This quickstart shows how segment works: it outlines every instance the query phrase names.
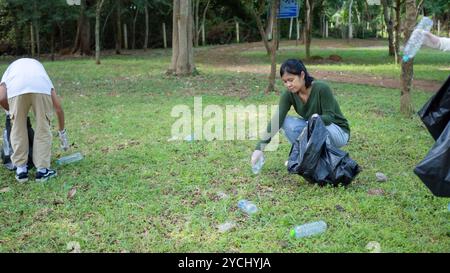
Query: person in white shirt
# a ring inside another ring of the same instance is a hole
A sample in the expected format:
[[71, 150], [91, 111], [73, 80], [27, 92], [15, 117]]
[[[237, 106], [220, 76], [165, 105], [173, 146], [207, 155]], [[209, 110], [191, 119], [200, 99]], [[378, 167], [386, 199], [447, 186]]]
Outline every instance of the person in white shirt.
[[443, 51], [450, 51], [450, 38], [436, 36], [431, 33], [427, 31], [423, 31], [424, 35], [424, 45], [428, 46], [429, 47]]
[[0, 81], [0, 105], [9, 112], [12, 124], [11, 133], [11, 144], [13, 149], [13, 153], [11, 157], [12, 163], [17, 167], [15, 176], [16, 180], [22, 183], [28, 181], [28, 171], [27, 167], [29, 143], [28, 144], [27, 121], [28, 113], [31, 107], [35, 117], [36, 123], [34, 138], [33, 157], [33, 162], [37, 169], [36, 176], [36, 181], [41, 182], [57, 175], [55, 170], [50, 169], [52, 136], [50, 124], [54, 108], [58, 119], [59, 133], [62, 149], [67, 150], [68, 146], [67, 134], [64, 125], [64, 112], [53, 85], [49, 77], [42, 64], [35, 59], [23, 58], [15, 61], [9, 65]]

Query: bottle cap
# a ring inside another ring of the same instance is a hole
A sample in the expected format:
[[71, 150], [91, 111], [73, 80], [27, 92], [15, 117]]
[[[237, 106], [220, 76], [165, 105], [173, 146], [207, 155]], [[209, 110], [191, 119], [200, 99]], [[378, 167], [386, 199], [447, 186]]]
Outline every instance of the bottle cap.
[[293, 229], [291, 229], [290, 234], [291, 237], [295, 237], [295, 230]]

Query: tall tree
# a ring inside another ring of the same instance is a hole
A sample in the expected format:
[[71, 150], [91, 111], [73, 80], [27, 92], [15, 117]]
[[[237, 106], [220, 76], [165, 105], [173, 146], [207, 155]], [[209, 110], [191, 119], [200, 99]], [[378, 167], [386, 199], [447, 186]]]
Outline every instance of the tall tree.
[[310, 58], [310, 51], [312, 32], [312, 16], [314, 8], [316, 2], [313, 0], [304, 0], [305, 12], [304, 36], [305, 48], [305, 54], [307, 59]]
[[[400, 102], [400, 112], [406, 115], [409, 116], [413, 113], [413, 108], [411, 100], [411, 91], [413, 76], [413, 64], [414, 58], [413, 58], [407, 62], [402, 62], [402, 70], [401, 74], [402, 86]], [[417, 18], [421, 7], [423, 3], [423, 0], [417, 5], [416, 0], [405, 0], [406, 16], [404, 27], [404, 33], [405, 41], [408, 41], [416, 24]]]
[[116, 25], [115, 30], [116, 28], [115, 41], [115, 50], [116, 54], [121, 54], [122, 44], [122, 28], [121, 24], [122, 8], [122, 0], [118, 0], [117, 2], [116, 9]]
[[[266, 8], [266, 1], [264, 0], [258, 0], [256, 8], [253, 3], [254, 2], [250, 2], [248, 8], [250, 11], [255, 20], [263, 42], [268, 56], [270, 56], [271, 52], [268, 39], [267, 36], [261, 17], [264, 12]], [[270, 22], [267, 24], [271, 24]]]
[[266, 94], [275, 90], [276, 65], [276, 55], [278, 36], [278, 26], [277, 21], [278, 13], [278, 9], [280, 2], [280, 0], [273, 0], [272, 3], [271, 10], [271, 14], [273, 14], [272, 18], [273, 34], [271, 46], [270, 50], [271, 66], [271, 72], [269, 78], [269, 82], [268, 87], [267, 87], [265, 92]]
[[81, 55], [85, 54], [86, 55], [90, 55], [92, 54], [90, 46], [91, 39], [90, 28], [90, 21], [89, 17], [87, 13], [89, 8], [92, 4], [92, 0], [80, 0], [80, 14], [78, 19], [78, 23], [77, 32], [73, 49], [71, 53], [75, 53], [79, 51]]
[[170, 74], [181, 75], [191, 75], [195, 73], [196, 69], [194, 64], [193, 41], [193, 27], [192, 4], [191, 0], [173, 0], [173, 27], [172, 50], [172, 62], [167, 72]]
[[96, 64], [100, 64], [100, 18], [102, 6], [104, 2], [104, 0], [97, 0], [96, 9], [96, 14], [95, 33], [95, 54]]
[[393, 21], [392, 19], [392, 15], [390, 11], [391, 10], [392, 2], [391, 0], [381, 0], [381, 3], [383, 7], [383, 10], [384, 20], [387, 27], [389, 46], [389, 56], [395, 56], [394, 35], [393, 31], [394, 29]]

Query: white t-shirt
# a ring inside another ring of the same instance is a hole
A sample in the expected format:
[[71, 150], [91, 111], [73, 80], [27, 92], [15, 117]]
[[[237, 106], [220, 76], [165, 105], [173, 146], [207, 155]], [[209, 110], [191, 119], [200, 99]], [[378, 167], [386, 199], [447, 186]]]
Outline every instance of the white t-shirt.
[[27, 58], [23, 58], [15, 61], [9, 65], [2, 78], [0, 83], [6, 83], [7, 95], [8, 99], [21, 95], [29, 93], [38, 93], [51, 95], [51, 89], [54, 87], [42, 64], [35, 59]]

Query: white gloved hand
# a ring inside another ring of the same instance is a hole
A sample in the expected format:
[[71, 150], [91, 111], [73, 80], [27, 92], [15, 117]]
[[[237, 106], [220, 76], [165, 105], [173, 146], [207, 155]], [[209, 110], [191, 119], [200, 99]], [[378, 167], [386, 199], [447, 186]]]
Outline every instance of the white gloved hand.
[[251, 158], [251, 162], [252, 166], [255, 165], [258, 160], [263, 156], [263, 152], [259, 150], [255, 150], [252, 155]]
[[440, 48], [440, 40], [438, 37], [427, 31], [421, 30], [423, 34], [424, 38], [423, 44], [431, 48], [438, 49]]
[[60, 139], [61, 145], [61, 149], [65, 151], [67, 151], [69, 148], [68, 139], [66, 129], [65, 129], [61, 131], [58, 131], [58, 134]]

